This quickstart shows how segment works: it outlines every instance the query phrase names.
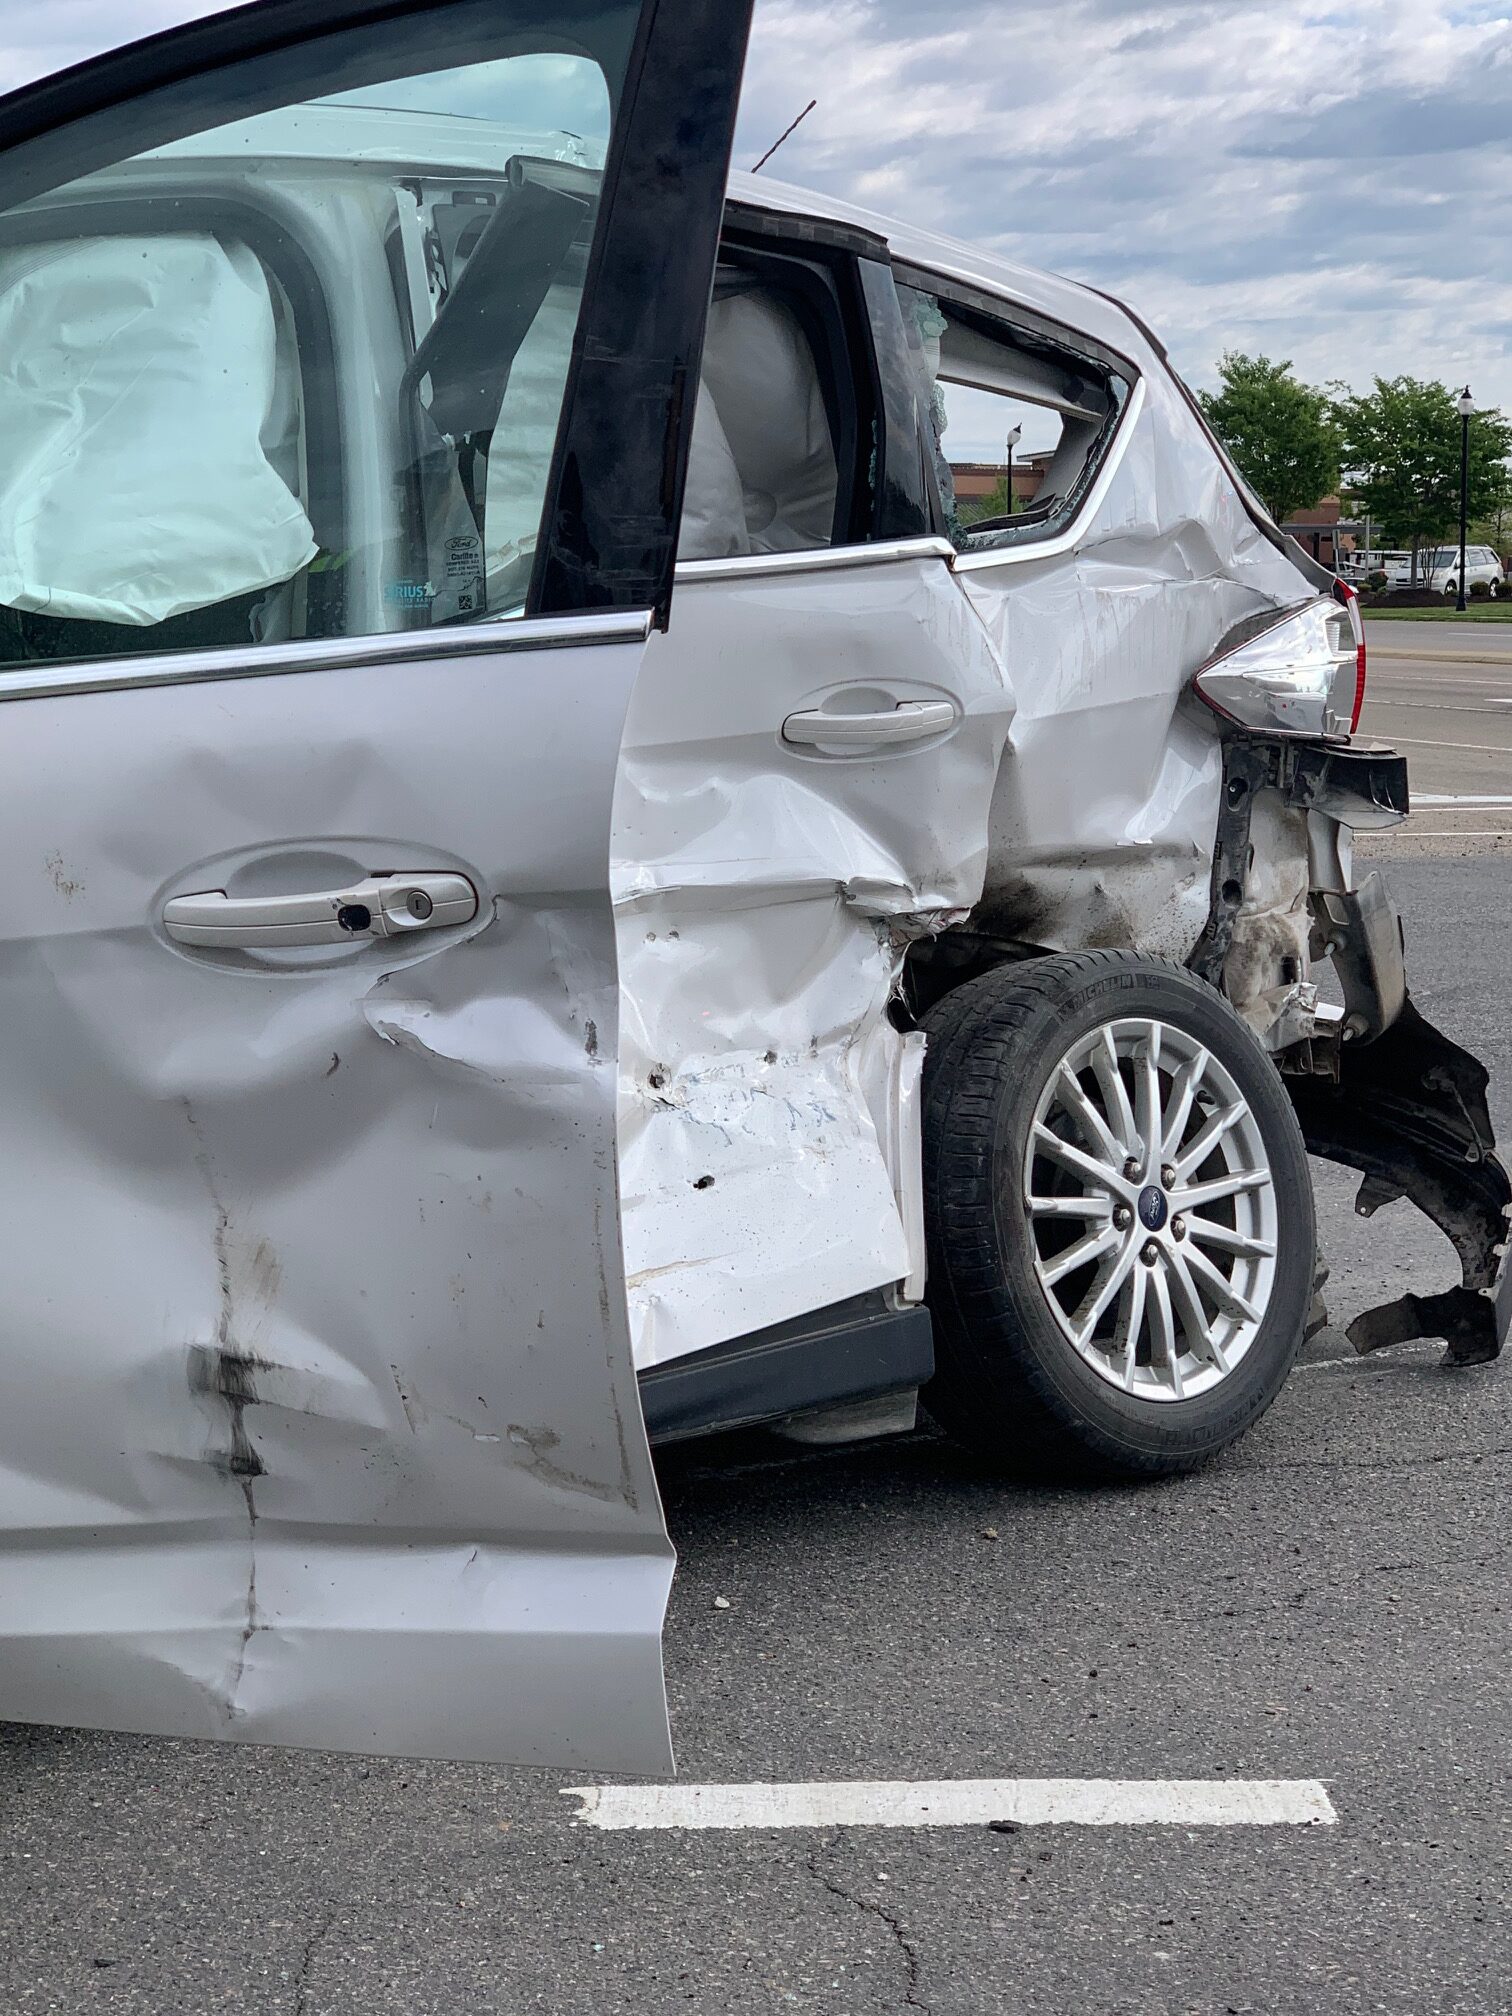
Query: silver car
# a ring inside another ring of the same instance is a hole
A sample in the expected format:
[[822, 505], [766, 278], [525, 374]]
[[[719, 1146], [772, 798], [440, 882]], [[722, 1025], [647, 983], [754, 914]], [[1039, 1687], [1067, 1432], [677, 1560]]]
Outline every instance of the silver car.
[[1359, 1347], [1441, 1335], [1457, 1364], [1495, 1356], [1509, 1189], [1488, 1124], [1484, 1070], [1415, 1011], [1386, 889], [1351, 872], [1351, 835], [1405, 816], [1404, 763], [1355, 740], [1366, 667], [1356, 601], [1269, 522], [1139, 319], [1099, 293], [727, 168], [749, 6], [643, 0], [263, 0], [14, 93], [0, 126], [0, 813], [12, 908], [0, 944], [8, 1354], [0, 1422], [0, 1715], [209, 1737], [638, 1770], [670, 1764], [659, 1633], [673, 1568], [648, 1443], [765, 1421], [818, 1441], [910, 1427], [918, 1403], [991, 1460], [1022, 1469], [1149, 1476], [1197, 1465], [1259, 1418], [1314, 1321], [1318, 1261], [1306, 1148], [1360, 1170], [1362, 1210], [1410, 1195], [1453, 1240], [1462, 1284], [1361, 1318]]

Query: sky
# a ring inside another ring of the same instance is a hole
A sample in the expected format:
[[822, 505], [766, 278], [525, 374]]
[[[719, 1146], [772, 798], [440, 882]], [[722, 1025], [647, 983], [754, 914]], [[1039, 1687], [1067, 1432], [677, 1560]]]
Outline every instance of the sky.
[[[1273, 0], [759, 0], [735, 157], [747, 168], [812, 96], [820, 102], [766, 171], [981, 244], [1021, 261], [1087, 280], [1130, 300], [1162, 334], [1178, 367], [1195, 385], [1212, 385], [1225, 348], [1289, 358], [1303, 378], [1366, 387], [1376, 373], [1469, 382], [1479, 401], [1512, 411], [1512, 0], [1381, 0], [1351, 7]], [[0, 89], [207, 8], [193, 0], [0, 0]]]

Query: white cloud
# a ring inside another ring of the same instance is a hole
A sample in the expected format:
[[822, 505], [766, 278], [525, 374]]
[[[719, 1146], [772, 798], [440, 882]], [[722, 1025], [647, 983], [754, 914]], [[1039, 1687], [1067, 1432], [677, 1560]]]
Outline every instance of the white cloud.
[[0, 28], [0, 91], [6, 91], [111, 48], [221, 10], [200, 0], [51, 0], [51, 4], [9, 7]]
[[967, 0], [946, 10], [935, 0], [760, 0], [737, 153], [748, 164], [811, 95], [820, 101], [771, 170], [1111, 289], [1134, 301], [1169, 341], [1175, 362], [1196, 382], [1210, 382], [1225, 347], [1290, 356], [1308, 377], [1364, 384], [1376, 373], [1469, 379], [1483, 399], [1512, 408], [1512, 24], [1505, 6], [1412, 0], [1373, 10], [1261, 0], [1151, 4], [1130, 0]]
[[[1196, 382], [1210, 382], [1221, 350], [1235, 346], [1291, 357], [1307, 376], [1363, 384], [1375, 373], [1468, 379], [1482, 398], [1512, 407], [1512, 0], [1402, 0], [1367, 10], [1330, 0], [853, 0], [759, 0], [737, 158], [749, 165], [812, 95], [820, 105], [783, 149], [771, 171], [1103, 285], [1133, 300], [1169, 340], [1175, 362]], [[58, 0], [32, 9], [11, 8], [0, 41], [0, 89], [210, 9], [198, 0]]]

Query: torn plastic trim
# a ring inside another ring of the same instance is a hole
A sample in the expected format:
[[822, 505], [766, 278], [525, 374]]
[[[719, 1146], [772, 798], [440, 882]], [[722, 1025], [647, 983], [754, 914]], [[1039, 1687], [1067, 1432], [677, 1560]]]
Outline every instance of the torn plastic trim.
[[1489, 1074], [1481, 1063], [1442, 1034], [1420, 1014], [1404, 990], [1403, 1006], [1392, 1026], [1374, 1041], [1341, 1044], [1332, 1057], [1335, 1075], [1314, 1068], [1286, 1080], [1310, 1152], [1355, 1168], [1363, 1177], [1355, 1208], [1364, 1217], [1406, 1195], [1445, 1232], [1461, 1258], [1462, 1284], [1434, 1297], [1410, 1294], [1358, 1316], [1346, 1333], [1362, 1355], [1419, 1336], [1444, 1336], [1446, 1365], [1485, 1363], [1499, 1356], [1512, 1315], [1504, 1278], [1512, 1186], [1497, 1154], [1486, 1098]]

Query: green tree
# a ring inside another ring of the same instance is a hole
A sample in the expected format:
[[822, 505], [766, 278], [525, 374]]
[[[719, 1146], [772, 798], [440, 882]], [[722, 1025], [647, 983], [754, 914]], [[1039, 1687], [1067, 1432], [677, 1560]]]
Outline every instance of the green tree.
[[[1461, 423], [1453, 387], [1403, 376], [1375, 380], [1371, 392], [1343, 397], [1334, 409], [1342, 438], [1342, 459], [1347, 487], [1355, 507], [1381, 526], [1389, 543], [1410, 547], [1413, 556], [1412, 579], [1416, 581], [1419, 549], [1446, 541], [1459, 527]], [[1494, 514], [1507, 485], [1507, 459], [1512, 450], [1512, 425], [1496, 410], [1473, 414], [1469, 428], [1468, 515], [1478, 520]]]
[[1023, 509], [1022, 501], [1016, 496], [1010, 501], [1008, 495], [1008, 479], [1006, 473], [999, 479], [993, 491], [984, 497], [958, 504], [958, 517], [960, 524], [968, 526], [980, 521], [1006, 517]]
[[1339, 475], [1339, 439], [1330, 398], [1324, 390], [1304, 384], [1293, 375], [1290, 360], [1279, 362], [1228, 351], [1219, 362], [1220, 390], [1198, 395], [1207, 418], [1244, 476], [1279, 525], [1334, 491]]
[[[1474, 520], [1470, 527], [1470, 536], [1476, 543], [1489, 545], [1504, 560], [1512, 549], [1512, 466], [1503, 463], [1494, 496], [1485, 505], [1483, 515]], [[1477, 424], [1472, 417], [1472, 428]]]

